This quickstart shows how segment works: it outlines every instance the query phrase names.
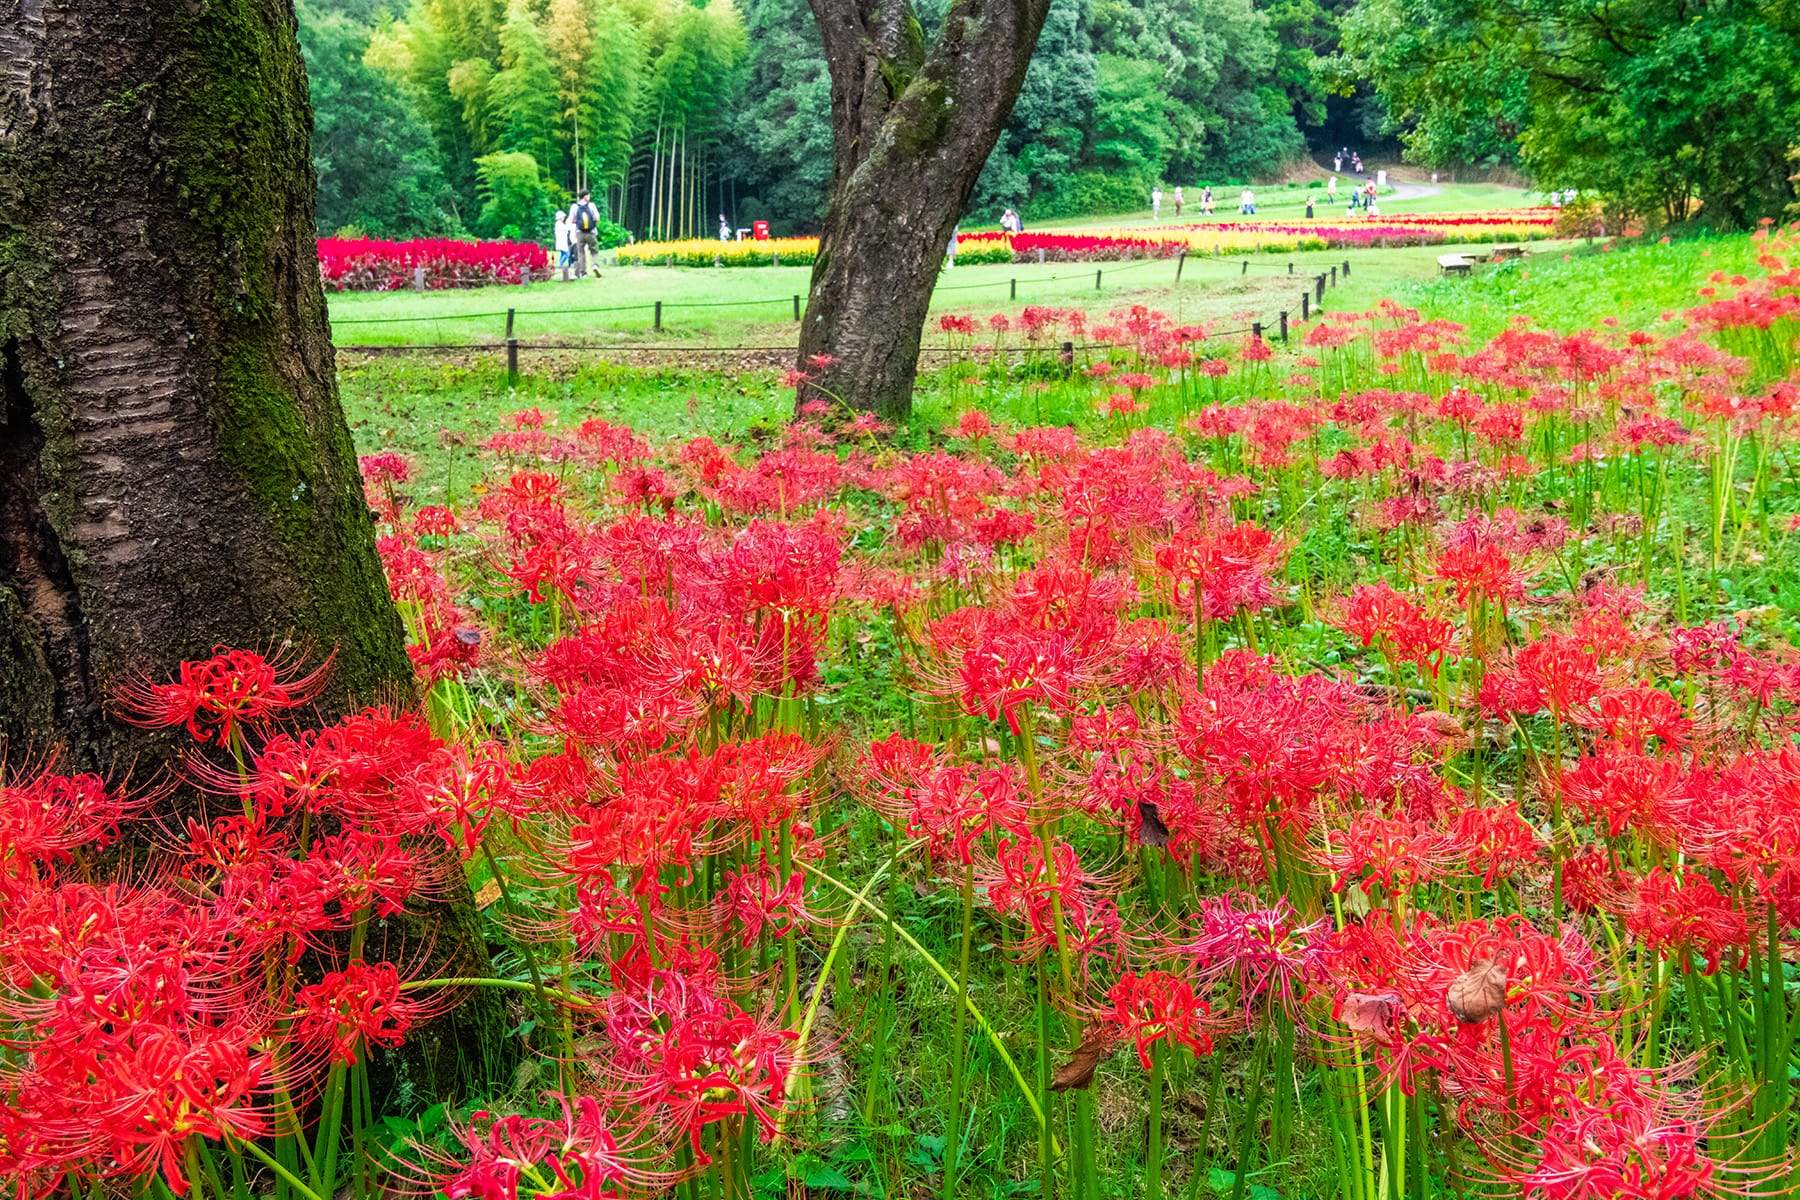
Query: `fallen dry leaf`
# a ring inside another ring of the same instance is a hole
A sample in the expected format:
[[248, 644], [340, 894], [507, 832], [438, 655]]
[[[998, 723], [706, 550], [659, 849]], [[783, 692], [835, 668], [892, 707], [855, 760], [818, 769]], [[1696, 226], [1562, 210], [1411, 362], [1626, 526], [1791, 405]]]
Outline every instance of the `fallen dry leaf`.
[[1453, 1015], [1464, 1024], [1479, 1024], [1495, 1016], [1505, 1005], [1507, 974], [1505, 967], [1484, 958], [1472, 961], [1469, 969], [1452, 982], [1447, 990], [1446, 1001]]
[[1385, 1031], [1398, 1009], [1400, 999], [1395, 993], [1369, 994], [1351, 992], [1346, 995], [1341, 1005], [1340, 1020], [1353, 1031], [1370, 1034]]
[[495, 903], [501, 897], [502, 891], [497, 879], [489, 879], [477, 892], [475, 898], [478, 907], [484, 909]]
[[1079, 1045], [1073, 1052], [1069, 1060], [1057, 1068], [1049, 1086], [1051, 1091], [1060, 1092], [1072, 1089], [1085, 1090], [1091, 1086], [1097, 1067], [1110, 1051], [1112, 1040], [1105, 1026], [1099, 1022], [1088, 1026]]

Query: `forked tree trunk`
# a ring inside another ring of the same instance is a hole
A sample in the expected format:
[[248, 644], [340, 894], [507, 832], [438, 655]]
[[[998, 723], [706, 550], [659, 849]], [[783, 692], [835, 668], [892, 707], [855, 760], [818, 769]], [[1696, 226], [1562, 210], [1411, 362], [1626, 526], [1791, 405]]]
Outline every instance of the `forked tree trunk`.
[[[61, 765], [140, 782], [172, 759], [179, 736], [133, 728], [112, 716], [108, 699], [121, 684], [169, 678], [183, 659], [208, 657], [218, 645], [272, 651], [289, 642], [315, 663], [334, 652], [330, 684], [312, 716], [325, 721], [373, 699], [408, 699], [413, 686], [402, 626], [388, 596], [335, 377], [315, 245], [310, 103], [290, 0], [0, 0], [0, 767], [61, 755]], [[487, 960], [466, 905], [428, 920], [438, 953], [476, 970]], [[441, 1058], [454, 1073], [456, 1049], [445, 1037]]]
[[831, 76], [834, 159], [832, 186], [801, 335], [799, 369], [812, 380], [801, 388], [800, 401], [821, 398], [892, 415], [909, 413], [924, 322], [949, 239], [996, 140], [1008, 121], [1047, 13], [1050, 0], [952, 0], [935, 45], [929, 46], [908, 0], [811, 0]]

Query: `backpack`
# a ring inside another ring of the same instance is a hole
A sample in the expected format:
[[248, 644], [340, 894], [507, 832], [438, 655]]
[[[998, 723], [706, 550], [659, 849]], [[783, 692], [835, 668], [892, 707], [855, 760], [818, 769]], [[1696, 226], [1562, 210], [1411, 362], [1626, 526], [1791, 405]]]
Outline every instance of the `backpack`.
[[597, 212], [593, 205], [591, 203], [579, 205], [576, 210], [576, 225], [579, 231], [584, 233], [591, 232], [597, 227], [598, 221]]

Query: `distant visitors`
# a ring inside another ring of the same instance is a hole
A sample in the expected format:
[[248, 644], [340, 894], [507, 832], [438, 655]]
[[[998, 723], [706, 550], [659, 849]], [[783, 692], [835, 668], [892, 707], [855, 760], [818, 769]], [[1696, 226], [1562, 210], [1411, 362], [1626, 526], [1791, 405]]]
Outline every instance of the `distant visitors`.
[[1255, 199], [1253, 191], [1246, 187], [1241, 194], [1241, 213], [1245, 215], [1255, 215]]
[[1328, 179], [1327, 190], [1328, 202], [1335, 204], [1337, 197], [1337, 176], [1334, 174]]
[[719, 221], [719, 240], [722, 242], [730, 242], [732, 239], [732, 229], [724, 214], [720, 214]]
[[1353, 173], [1359, 174], [1363, 173], [1363, 164], [1359, 153], [1352, 153], [1352, 169]]
[[1343, 165], [1343, 155], [1340, 150], [1334, 157], [1334, 173], [1341, 173]]
[[591, 192], [584, 188], [579, 191], [575, 202], [568, 212], [568, 222], [572, 229], [572, 250], [577, 277], [586, 277], [590, 255], [597, 262], [598, 253], [597, 234], [600, 217], [597, 209], [590, 200]]
[[1151, 195], [1152, 213], [1153, 221], [1159, 219], [1163, 194], [1159, 185], [1153, 188]]
[[1309, 193], [1306, 200], [1305, 213], [1306, 219], [1311, 220], [1315, 218], [1314, 203], [1314, 196]]
[[1375, 183], [1372, 181], [1367, 184], [1365, 192], [1365, 206], [1367, 215], [1372, 216], [1378, 215], [1378, 191]]
[[1184, 204], [1184, 199], [1181, 186], [1177, 185], [1173, 192], [1174, 214], [1175, 218], [1179, 220], [1181, 216]]
[[565, 281], [567, 278], [567, 271], [571, 263], [571, 232], [566, 213], [559, 210], [555, 214], [554, 233], [554, 244], [558, 269], [562, 271]]
[[1214, 200], [1213, 191], [1210, 185], [1204, 185], [1202, 195], [1202, 213], [1205, 215], [1211, 215], [1214, 211]]
[[956, 224], [951, 233], [946, 252], [946, 269], [954, 268], [960, 222]]
[[1010, 207], [1003, 212], [1000, 221], [1003, 231], [1016, 234], [1022, 232], [1022, 221], [1018, 213]]

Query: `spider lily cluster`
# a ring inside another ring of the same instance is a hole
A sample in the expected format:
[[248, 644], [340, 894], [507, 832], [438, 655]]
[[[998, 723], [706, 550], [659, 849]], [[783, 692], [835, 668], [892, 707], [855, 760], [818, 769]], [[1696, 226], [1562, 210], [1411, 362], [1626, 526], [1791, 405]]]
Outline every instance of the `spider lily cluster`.
[[[964, 411], [942, 436], [909, 439], [819, 402], [757, 451], [700, 437], [658, 445], [621, 426], [520, 412], [487, 442], [493, 468], [467, 506], [413, 506], [427, 464], [383, 454], [363, 462], [390, 583], [425, 691], [417, 714], [373, 709], [311, 731], [294, 725], [319, 667], [237, 653], [120, 691], [122, 714], [193, 733], [189, 780], [219, 803], [158, 837], [168, 861], [152, 880], [109, 872], [106, 842], [150, 816], [97, 778], [19, 772], [0, 794], [0, 1174], [85, 1197], [106, 1186], [318, 1198], [399, 1180], [453, 1197], [750, 1197], [850, 1129], [926, 1135], [858, 1168], [866, 1193], [970, 1195], [999, 1181], [1047, 1195], [1335, 1194], [1346, 1199], [1507, 1194], [1558, 1200], [1785, 1193], [1793, 1184], [1800, 882], [1800, 659], [1790, 642], [1794, 346], [1800, 281], [1783, 238], [1763, 235], [1758, 276], [1717, 279], [1693, 309], [1648, 331], [1553, 334], [1519, 322], [1483, 346], [1395, 305], [1314, 325], [1294, 354], [1133, 311], [1095, 319], [1041, 310], [1023, 339], [1030, 400], [1090, 409], [1082, 429]], [[382, 1141], [367, 1062], [478, 988], [514, 1004], [522, 1082], [432, 1137]], [[472, 885], [501, 946], [491, 974], [469, 975], [399, 934], [401, 914]], [[1012, 354], [973, 352], [944, 373], [958, 404], [1019, 369]], [[1105, 362], [1032, 359], [1052, 328], [1107, 328]]]

